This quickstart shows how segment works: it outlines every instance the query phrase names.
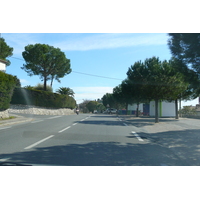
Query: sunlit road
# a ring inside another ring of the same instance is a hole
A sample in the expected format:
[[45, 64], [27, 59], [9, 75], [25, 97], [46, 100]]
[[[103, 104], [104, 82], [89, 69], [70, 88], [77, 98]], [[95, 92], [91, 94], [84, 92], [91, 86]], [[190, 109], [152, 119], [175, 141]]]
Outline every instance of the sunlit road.
[[[132, 166], [130, 165], [140, 166], [191, 165], [199, 165], [198, 154], [194, 157], [194, 153], [188, 156], [193, 157], [190, 163], [185, 154], [177, 149], [171, 134], [179, 134], [184, 132], [176, 132], [163, 133], [164, 135], [169, 134], [168, 138], [155, 136], [148, 133], [148, 130], [151, 130], [151, 122], [144, 122], [148, 119], [134, 120], [128, 120], [126, 121], [122, 118], [115, 115], [91, 114], [79, 114], [81, 115], [57, 116], [34, 116], [32, 121], [15, 125], [0, 127], [0, 163], [7, 162], [21, 163], [27, 165], [38, 165], [91, 166]], [[196, 137], [199, 132], [196, 127], [193, 131]], [[173, 141], [166, 141], [169, 139]]]

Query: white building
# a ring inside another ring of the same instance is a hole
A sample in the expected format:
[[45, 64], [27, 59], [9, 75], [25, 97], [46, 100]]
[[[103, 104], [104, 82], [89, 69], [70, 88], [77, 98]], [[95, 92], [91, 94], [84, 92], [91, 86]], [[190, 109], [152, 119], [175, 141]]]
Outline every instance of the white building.
[[7, 62], [3, 60], [0, 59], [0, 71], [6, 72], [6, 64]]
[[[175, 102], [173, 102], [159, 101], [158, 105], [158, 109], [159, 117], [175, 117]], [[145, 115], [150, 115], [148, 116], [154, 117], [155, 115], [155, 101], [152, 101], [148, 104], [139, 104], [139, 111]], [[136, 113], [137, 105], [135, 104], [131, 104], [133, 105], [128, 105], [128, 114], [134, 114]]]
[[[137, 104], [134, 104], [130, 105], [129, 103], [128, 108], [128, 110], [132, 111], [136, 111], [137, 110]], [[141, 103], [140, 105], [139, 103], [139, 107], [138, 110], [141, 112], [143, 112], [143, 103]]]
[[[175, 117], [175, 102], [169, 102], [163, 101], [159, 101], [158, 105], [158, 109], [159, 117]], [[151, 101], [150, 104], [150, 116], [155, 116], [155, 101]]]

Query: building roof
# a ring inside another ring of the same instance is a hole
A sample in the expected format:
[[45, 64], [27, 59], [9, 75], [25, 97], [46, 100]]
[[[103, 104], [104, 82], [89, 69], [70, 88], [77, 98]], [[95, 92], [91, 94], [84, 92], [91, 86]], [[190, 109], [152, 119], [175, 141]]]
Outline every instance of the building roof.
[[7, 61], [5, 60], [0, 59], [0, 63], [1, 62], [5, 64], [7, 64]]

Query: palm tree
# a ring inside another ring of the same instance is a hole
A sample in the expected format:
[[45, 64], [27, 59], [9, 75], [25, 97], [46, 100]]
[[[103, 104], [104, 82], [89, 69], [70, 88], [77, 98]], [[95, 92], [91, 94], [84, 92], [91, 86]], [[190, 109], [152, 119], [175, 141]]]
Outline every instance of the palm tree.
[[75, 94], [73, 90], [68, 87], [60, 87], [56, 92], [60, 94], [67, 95], [74, 97], [74, 93]]

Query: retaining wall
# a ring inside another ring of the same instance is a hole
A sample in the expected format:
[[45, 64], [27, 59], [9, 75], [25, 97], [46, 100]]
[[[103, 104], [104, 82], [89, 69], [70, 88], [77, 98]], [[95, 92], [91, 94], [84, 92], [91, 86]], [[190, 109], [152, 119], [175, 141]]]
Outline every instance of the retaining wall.
[[68, 109], [67, 108], [61, 109], [54, 109], [35, 106], [25, 105], [10, 105], [10, 108], [8, 109], [8, 113], [15, 113], [28, 114], [45, 115], [69, 115], [74, 114], [74, 110]]

